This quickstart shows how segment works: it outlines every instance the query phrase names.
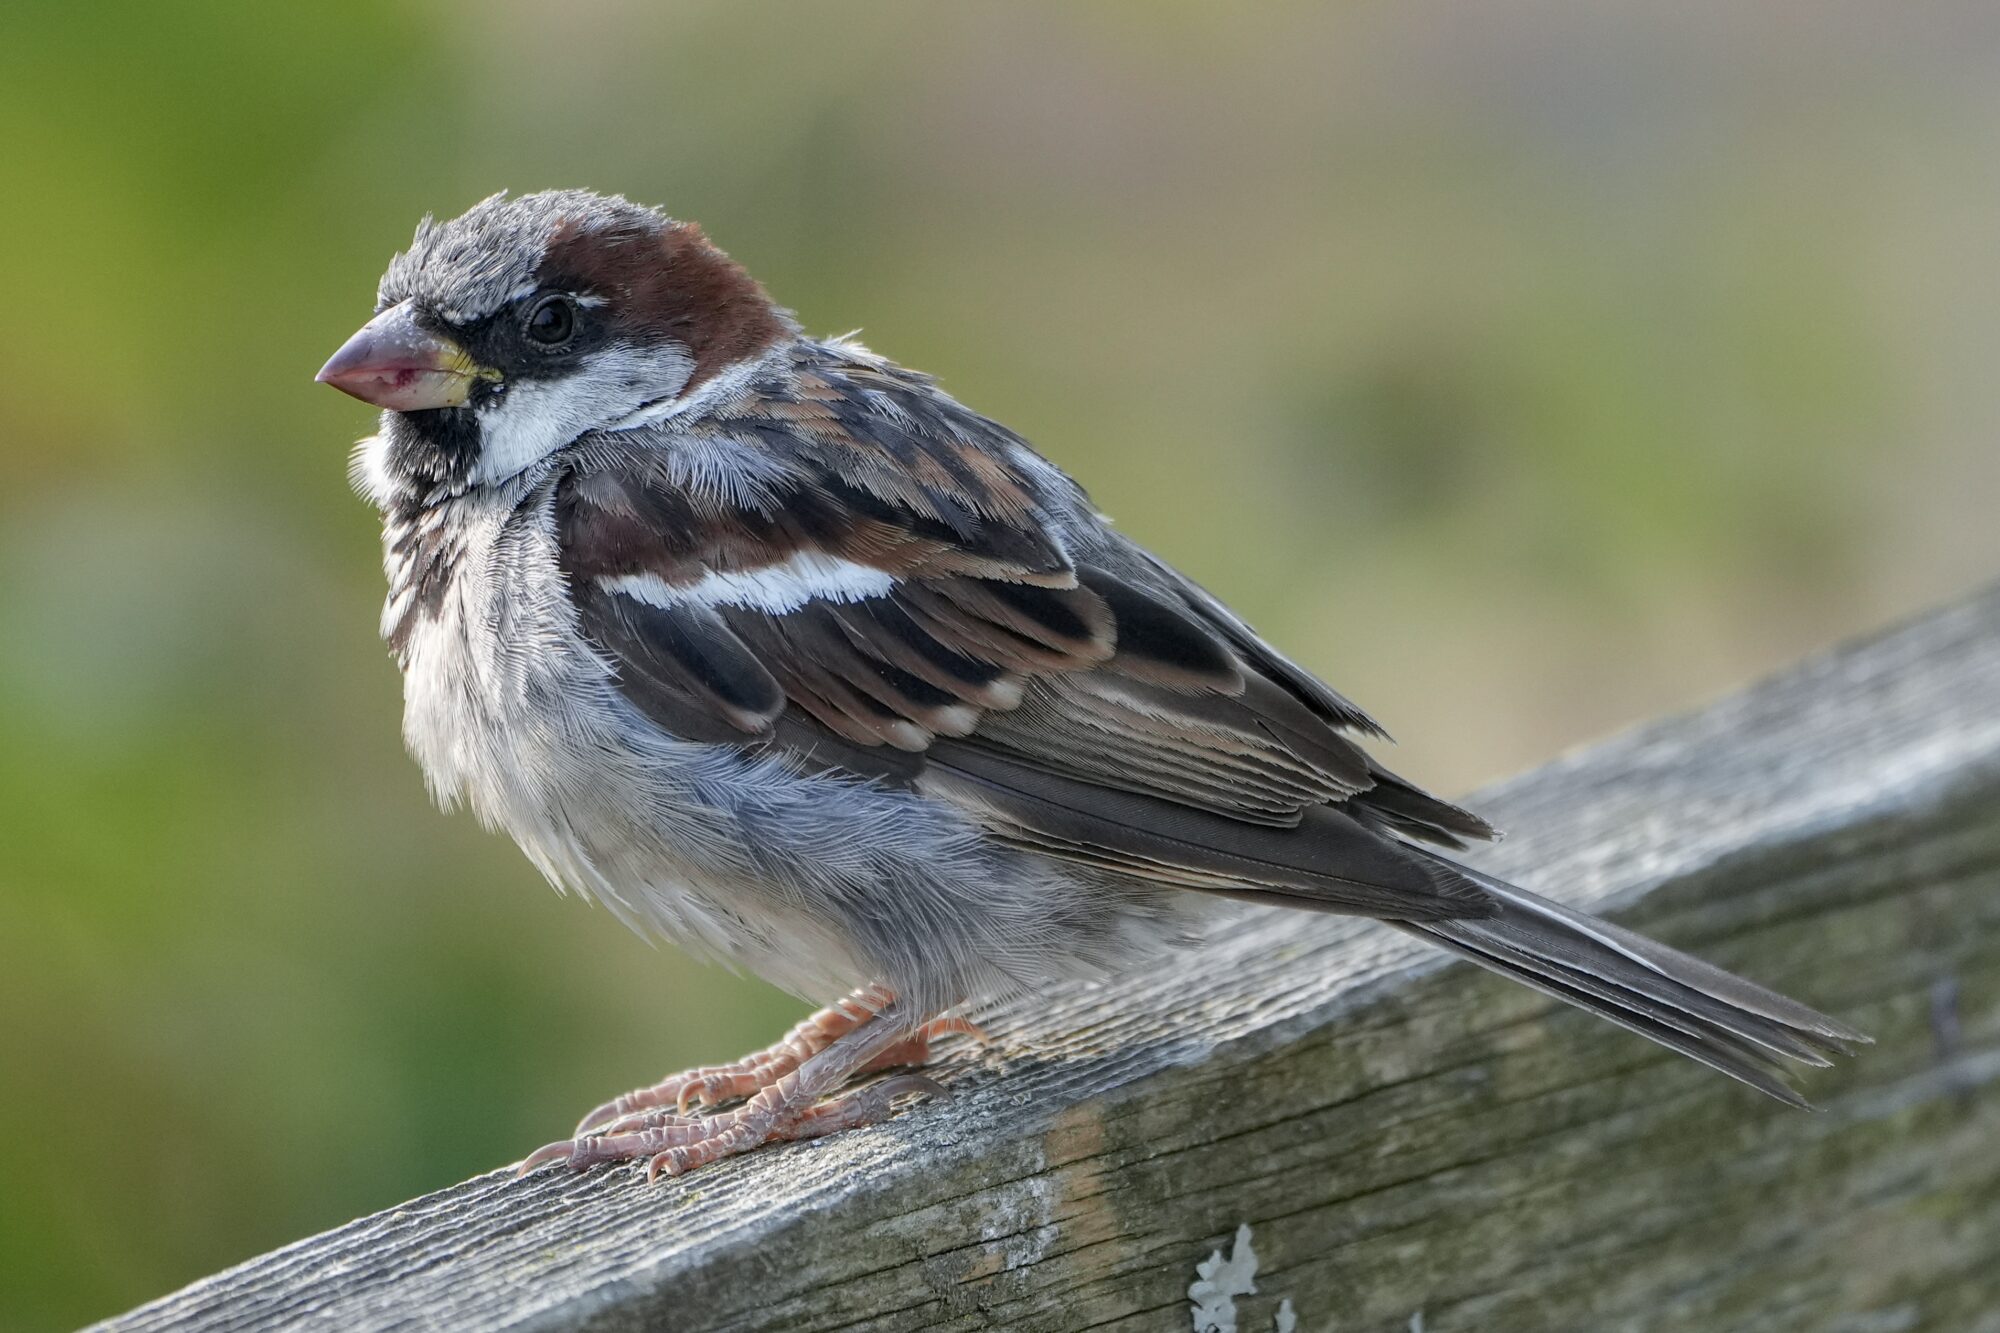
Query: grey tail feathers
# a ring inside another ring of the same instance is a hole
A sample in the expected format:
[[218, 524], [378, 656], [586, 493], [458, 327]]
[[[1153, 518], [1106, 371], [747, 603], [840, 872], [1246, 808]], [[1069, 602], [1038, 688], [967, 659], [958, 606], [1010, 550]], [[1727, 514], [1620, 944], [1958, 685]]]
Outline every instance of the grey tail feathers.
[[1461, 865], [1445, 861], [1493, 895], [1497, 911], [1482, 918], [1396, 923], [1402, 928], [1510, 978], [1599, 1015], [1791, 1105], [1809, 1109], [1809, 1104], [1784, 1079], [1788, 1061], [1826, 1068], [1832, 1055], [1847, 1055], [1873, 1039], [1806, 1006], [1683, 953]]

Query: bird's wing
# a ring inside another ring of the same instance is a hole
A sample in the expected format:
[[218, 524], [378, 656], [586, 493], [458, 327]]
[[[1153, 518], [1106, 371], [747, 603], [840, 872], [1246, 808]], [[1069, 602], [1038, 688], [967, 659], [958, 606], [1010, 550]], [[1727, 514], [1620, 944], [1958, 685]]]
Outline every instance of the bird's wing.
[[612, 665], [625, 696], [662, 728], [685, 739], [777, 748], [814, 765], [900, 783], [966, 808], [996, 836], [1053, 856], [1186, 887], [1405, 920], [1480, 915], [1488, 895], [1450, 868], [1403, 845], [1396, 832], [1451, 845], [1491, 833], [1480, 820], [1389, 775], [1353, 739], [1380, 730], [1351, 704], [1276, 653], [1213, 598], [1103, 527], [1073, 485], [1014, 438], [911, 375], [869, 358], [832, 356], [798, 375], [794, 390], [650, 448], [607, 440], [582, 448], [556, 492], [557, 535], [581, 629]]

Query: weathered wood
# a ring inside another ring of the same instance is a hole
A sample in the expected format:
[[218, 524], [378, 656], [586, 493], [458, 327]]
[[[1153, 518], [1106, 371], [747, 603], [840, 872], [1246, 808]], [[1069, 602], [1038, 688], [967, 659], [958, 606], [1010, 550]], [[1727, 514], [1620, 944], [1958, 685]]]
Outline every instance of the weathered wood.
[[1875, 1033], [1881, 1044], [1807, 1082], [1820, 1114], [1795, 1113], [1628, 1035], [1370, 924], [1263, 910], [1179, 967], [1014, 1008], [993, 1020], [998, 1048], [946, 1075], [956, 1095], [875, 1129], [784, 1149], [650, 1186], [631, 1168], [483, 1177], [259, 1258], [102, 1326], [161, 1329], [1186, 1329], [1194, 1265], [1248, 1221], [1264, 1266], [1240, 1327], [1269, 1329], [1280, 1295], [1292, 1298], [1303, 1329], [1477, 1329], [2000, 1329], [2000, 796], [2000, 591], [1804, 666], [1725, 702], [1571, 755], [1476, 799], [1515, 835], [1481, 863], [1787, 990]]

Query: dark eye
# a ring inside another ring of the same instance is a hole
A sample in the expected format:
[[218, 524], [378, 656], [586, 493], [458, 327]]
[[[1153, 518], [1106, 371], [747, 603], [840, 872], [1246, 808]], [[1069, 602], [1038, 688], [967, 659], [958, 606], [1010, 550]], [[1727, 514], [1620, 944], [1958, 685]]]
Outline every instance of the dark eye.
[[552, 349], [567, 343], [575, 332], [575, 312], [572, 303], [564, 296], [552, 295], [543, 297], [530, 307], [524, 318], [523, 327], [528, 338], [539, 346]]

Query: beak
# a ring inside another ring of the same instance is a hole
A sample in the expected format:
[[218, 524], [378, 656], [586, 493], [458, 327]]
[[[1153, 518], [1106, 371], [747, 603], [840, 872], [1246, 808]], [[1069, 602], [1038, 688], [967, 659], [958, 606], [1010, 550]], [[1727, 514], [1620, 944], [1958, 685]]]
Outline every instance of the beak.
[[372, 405], [394, 411], [405, 412], [465, 405], [474, 378], [497, 378], [497, 374], [479, 367], [459, 344], [421, 328], [407, 300], [377, 315], [348, 340], [319, 371], [315, 379]]

